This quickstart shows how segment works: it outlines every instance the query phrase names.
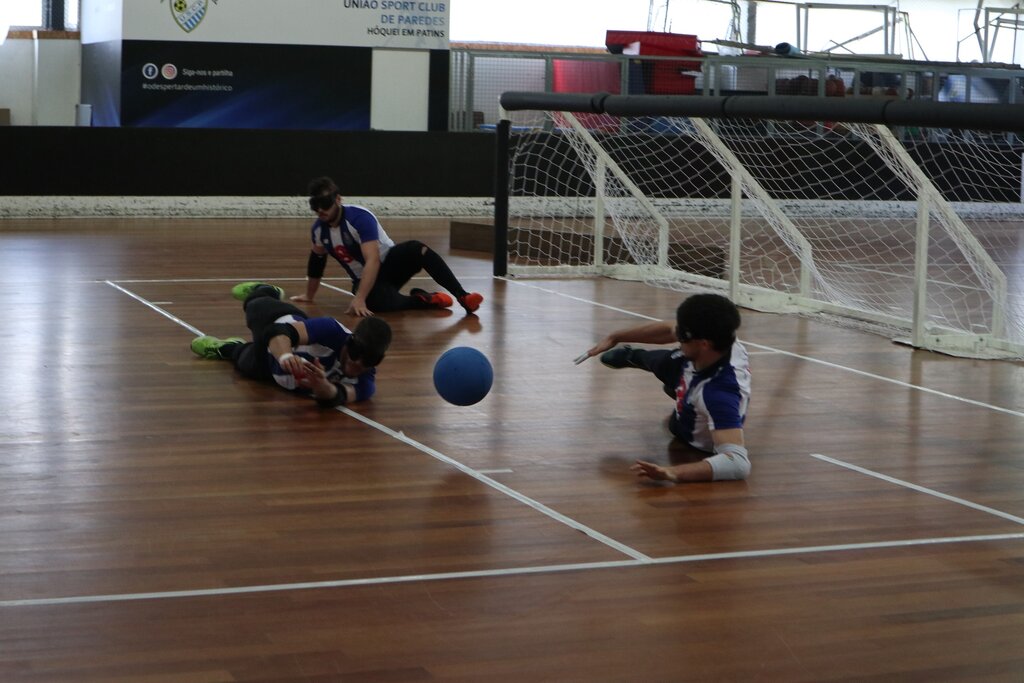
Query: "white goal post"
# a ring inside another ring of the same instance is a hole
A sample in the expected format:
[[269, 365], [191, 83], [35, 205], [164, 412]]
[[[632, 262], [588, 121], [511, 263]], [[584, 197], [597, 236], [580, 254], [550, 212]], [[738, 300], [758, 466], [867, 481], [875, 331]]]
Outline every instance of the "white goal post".
[[1016, 131], [1024, 127], [1024, 106], [822, 100], [817, 98], [504, 94], [501, 105], [510, 113], [498, 127], [498, 179], [495, 206], [495, 274], [518, 276], [602, 276], [637, 280], [682, 291], [705, 289], [723, 291], [741, 305], [759, 310], [811, 314], [877, 332], [922, 348], [976, 358], [1024, 358], [1024, 253], [1024, 210], [1022, 206], [1022, 147]]

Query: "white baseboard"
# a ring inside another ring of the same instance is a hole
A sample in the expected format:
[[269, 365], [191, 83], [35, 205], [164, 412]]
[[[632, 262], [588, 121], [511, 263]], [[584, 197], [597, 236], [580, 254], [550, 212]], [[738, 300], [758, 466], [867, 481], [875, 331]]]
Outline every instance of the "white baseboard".
[[[123, 217], [192, 218], [309, 218], [311, 214], [305, 197], [109, 197], [48, 196], [0, 196], [0, 218]], [[364, 206], [381, 217], [410, 216], [493, 216], [493, 199], [488, 197], [345, 197], [346, 203]]]

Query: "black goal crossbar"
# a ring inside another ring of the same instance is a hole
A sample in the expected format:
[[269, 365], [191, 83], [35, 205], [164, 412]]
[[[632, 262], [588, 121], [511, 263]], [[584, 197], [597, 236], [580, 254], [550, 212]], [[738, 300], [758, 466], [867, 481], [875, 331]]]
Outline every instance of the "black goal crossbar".
[[732, 96], [654, 95], [570, 94], [509, 91], [501, 94], [500, 103], [505, 110], [565, 111], [623, 116], [680, 116], [700, 118], [756, 118], [773, 120], [828, 121], [979, 130], [983, 131], [1024, 132], [1024, 104], [1006, 104], [949, 103], [862, 97], [841, 98], [737, 95]]

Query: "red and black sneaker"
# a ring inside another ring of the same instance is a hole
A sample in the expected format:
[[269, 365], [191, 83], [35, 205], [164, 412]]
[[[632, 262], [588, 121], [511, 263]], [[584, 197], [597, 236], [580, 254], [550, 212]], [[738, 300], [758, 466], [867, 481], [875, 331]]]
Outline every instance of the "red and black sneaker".
[[472, 292], [464, 295], [458, 298], [459, 302], [468, 313], [473, 313], [479, 308], [483, 300], [483, 296], [478, 293]]
[[450, 308], [453, 304], [453, 300], [448, 294], [441, 292], [428, 292], [422, 289], [416, 288], [410, 289], [410, 295], [415, 297], [434, 308]]

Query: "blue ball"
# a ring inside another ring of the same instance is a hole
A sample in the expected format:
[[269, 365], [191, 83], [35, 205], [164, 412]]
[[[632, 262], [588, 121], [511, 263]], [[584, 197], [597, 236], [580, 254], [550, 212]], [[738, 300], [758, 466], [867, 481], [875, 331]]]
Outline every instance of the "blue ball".
[[469, 347], [455, 347], [442, 354], [435, 363], [433, 374], [434, 385], [441, 398], [455, 405], [466, 406], [479, 402], [488, 394], [493, 382], [493, 368], [485, 355], [476, 349]]

